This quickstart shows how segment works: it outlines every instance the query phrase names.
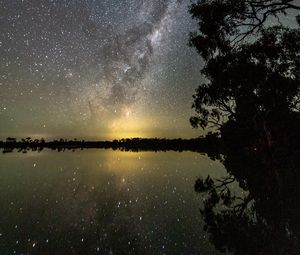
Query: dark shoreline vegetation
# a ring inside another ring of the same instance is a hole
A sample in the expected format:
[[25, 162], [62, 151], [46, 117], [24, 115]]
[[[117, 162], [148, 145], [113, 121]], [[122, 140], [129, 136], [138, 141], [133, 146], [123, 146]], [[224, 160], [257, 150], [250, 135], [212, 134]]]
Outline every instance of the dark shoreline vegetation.
[[131, 138], [109, 141], [98, 141], [72, 140], [62, 139], [50, 141], [46, 141], [43, 139], [38, 139], [32, 140], [29, 136], [25, 139], [18, 140], [15, 138], [8, 137], [5, 141], [0, 141], [0, 149], [2, 149], [2, 153], [7, 153], [15, 151], [25, 153], [29, 151], [35, 151], [39, 152], [46, 148], [49, 149], [59, 151], [82, 149], [110, 149], [124, 151], [131, 151], [135, 152], [144, 151], [187, 151], [200, 152], [215, 155], [221, 153], [221, 140], [216, 135], [208, 134], [208, 136], [190, 139], [183, 139], [179, 138], [175, 139], [155, 138]]
[[[297, 0], [252, 0], [248, 1], [240, 0], [201, 0], [191, 5], [190, 12], [198, 24], [197, 30], [191, 34], [190, 43], [204, 60], [204, 65], [200, 72], [208, 79], [195, 90], [193, 106], [195, 113], [190, 119], [191, 126], [205, 129], [213, 127], [218, 131], [225, 149], [221, 161], [228, 173], [222, 178], [215, 178], [209, 175], [197, 179], [194, 187], [196, 192], [201, 195], [202, 202], [200, 212], [205, 223], [204, 229], [217, 250], [223, 253], [252, 255], [257, 254], [266, 255], [270, 254], [293, 255], [299, 254], [300, 246], [300, 132], [300, 6]], [[235, 182], [245, 191], [242, 195], [236, 193], [230, 185]], [[282, 20], [283, 15], [292, 19], [295, 26], [288, 24]], [[269, 17], [277, 18], [278, 22], [270, 22]]]

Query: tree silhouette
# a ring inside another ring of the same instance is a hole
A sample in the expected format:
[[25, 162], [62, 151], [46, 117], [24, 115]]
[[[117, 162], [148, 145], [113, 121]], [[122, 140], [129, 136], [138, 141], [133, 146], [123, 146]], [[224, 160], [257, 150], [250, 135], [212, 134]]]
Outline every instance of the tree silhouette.
[[[205, 224], [205, 228], [210, 234], [211, 241], [222, 252], [229, 251], [235, 254], [298, 254], [300, 247], [300, 227], [299, 222], [300, 206], [300, 151], [299, 147], [300, 137], [300, 30], [281, 26], [266, 27], [266, 21], [271, 16], [279, 17], [280, 14], [286, 14], [289, 9], [300, 10], [297, 1], [274, 0], [246, 1], [230, 1], [204, 0], [191, 6], [191, 14], [197, 19], [200, 33], [191, 35], [191, 43], [199, 52], [206, 62], [202, 72], [208, 81], [196, 90], [193, 107], [196, 113], [190, 120], [193, 127], [212, 128], [217, 129], [221, 137], [224, 147], [223, 155], [214, 157], [221, 160], [229, 174], [220, 180], [209, 177], [198, 179], [195, 184], [195, 191], [206, 196], [201, 209]], [[237, 193], [233, 188], [233, 183], [238, 184], [241, 190]]]
[[[299, 29], [290, 29], [280, 26], [268, 27], [266, 24], [269, 17], [273, 16], [278, 18], [278, 24], [280, 24], [279, 16], [283, 14], [287, 15], [289, 10], [300, 10], [300, 6], [297, 1], [290, 0], [261, 0], [257, 1], [251, 0], [247, 1], [243, 0], [234, 1], [230, 0], [221, 1], [215, 0], [203, 0], [191, 5], [190, 11], [194, 19], [198, 21], [199, 31], [191, 35], [190, 44], [195, 47], [206, 62], [201, 72], [209, 81], [199, 86], [194, 97], [193, 107], [197, 114], [190, 119], [192, 126], [206, 128], [207, 126], [219, 128], [227, 121], [239, 117], [244, 117], [250, 114], [252, 119], [265, 119], [280, 112], [285, 115], [284, 110], [299, 111], [299, 101], [300, 45], [299, 41], [300, 35]], [[253, 120], [252, 127], [261, 121]], [[300, 18], [298, 14], [298, 24], [300, 22]]]
[[[298, 0], [226, 0], [222, 1], [216, 0], [201, 0], [196, 3], [191, 5], [190, 12], [193, 18], [197, 20], [199, 27], [199, 31], [191, 35], [191, 44], [196, 47], [196, 48], [204, 59], [207, 60], [213, 57], [216, 53], [221, 54], [226, 53], [241, 43], [250, 36], [252, 36], [256, 33], [261, 31], [270, 17], [279, 18], [280, 15], [287, 15], [288, 10], [300, 10], [300, 6]], [[277, 24], [281, 24], [279, 20]]]
[[254, 44], [246, 44], [242, 46], [237, 50], [233, 50], [224, 55], [220, 55], [208, 61], [205, 67], [202, 71], [205, 76], [209, 78], [210, 82], [199, 86], [194, 97], [194, 107], [197, 115], [190, 119], [193, 127], [201, 126], [203, 128], [210, 126], [221, 127], [226, 120], [248, 119], [253, 127], [259, 122], [265, 125], [265, 121], [270, 118], [279, 118], [289, 112], [299, 112], [300, 66], [300, 33], [299, 29], [291, 29], [280, 27], [274, 27], [262, 31], [261, 37]]

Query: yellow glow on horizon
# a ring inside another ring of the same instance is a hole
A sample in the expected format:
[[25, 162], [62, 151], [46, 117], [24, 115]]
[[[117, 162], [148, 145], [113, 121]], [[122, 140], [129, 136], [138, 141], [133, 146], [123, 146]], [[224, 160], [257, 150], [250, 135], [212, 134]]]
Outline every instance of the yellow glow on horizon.
[[111, 125], [109, 127], [109, 137], [113, 139], [127, 138], [140, 137], [149, 137], [150, 134], [147, 134], [146, 130], [149, 130], [149, 127], [151, 127], [150, 121], [147, 118], [135, 116], [130, 108], [125, 108], [121, 117], [112, 121]]

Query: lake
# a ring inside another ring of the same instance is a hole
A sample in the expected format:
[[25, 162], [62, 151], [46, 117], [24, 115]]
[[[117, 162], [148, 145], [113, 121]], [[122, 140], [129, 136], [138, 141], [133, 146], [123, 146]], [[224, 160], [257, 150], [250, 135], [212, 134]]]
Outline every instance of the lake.
[[202, 195], [195, 192], [194, 187], [197, 178], [209, 175], [218, 178], [226, 174], [226, 170], [221, 163], [201, 154], [192, 152], [124, 152], [113, 150], [90, 149], [84, 150], [61, 152], [46, 150], [41, 152], [11, 153], [0, 155], [0, 251], [1, 255], [12, 254], [199, 254], [218, 254], [214, 247], [210, 242], [208, 234], [203, 229], [204, 222], [199, 210], [202, 204]]

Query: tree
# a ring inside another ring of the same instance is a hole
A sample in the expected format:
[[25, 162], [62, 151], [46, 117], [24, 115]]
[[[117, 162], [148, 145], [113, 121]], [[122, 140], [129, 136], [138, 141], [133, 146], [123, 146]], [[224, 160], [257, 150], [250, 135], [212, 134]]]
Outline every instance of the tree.
[[6, 142], [7, 142], [11, 143], [16, 142], [16, 138], [8, 137], [6, 138]]
[[[205, 65], [201, 72], [209, 81], [200, 85], [196, 91], [193, 107], [197, 115], [190, 118], [191, 126], [196, 127], [212, 127], [220, 129], [226, 121], [251, 116], [253, 123], [247, 123], [254, 126], [260, 121], [259, 129], [266, 125], [266, 119], [271, 116], [275, 116], [280, 111], [284, 114], [284, 110], [299, 111], [299, 90], [300, 58], [299, 29], [290, 29], [279, 26], [267, 27], [267, 22], [270, 16], [278, 17], [278, 25], [280, 15], [287, 15], [289, 10], [300, 11], [300, 6], [297, 1], [279, 0], [226, 0], [222, 1], [216, 0], [203, 0], [191, 5], [190, 10], [192, 17], [198, 21], [199, 31], [191, 35], [190, 44], [196, 48], [205, 61]], [[297, 20], [300, 26], [300, 15]]]
[[[206, 229], [210, 234], [210, 239], [220, 251], [230, 251], [234, 254], [298, 254], [300, 243], [299, 220], [300, 164], [299, 135], [300, 125], [300, 29], [293, 29], [278, 25], [269, 27], [265, 24], [270, 16], [279, 17], [283, 14], [287, 14], [290, 9], [300, 10], [299, 1], [277, 0], [236, 0], [203, 0], [191, 6], [191, 13], [198, 22], [200, 32], [191, 36], [191, 43], [206, 61], [202, 72], [209, 82], [199, 86], [194, 97], [193, 107], [196, 113], [190, 120], [193, 127], [215, 128], [221, 133], [221, 140], [224, 145], [224, 152], [221, 159], [228, 173], [223, 179], [201, 178], [196, 181], [195, 191], [205, 196], [201, 210]], [[243, 192], [237, 195], [229, 186], [233, 183], [238, 183]]]
[[193, 106], [197, 114], [190, 119], [193, 127], [201, 127], [214, 126], [221, 127], [225, 121], [240, 118], [248, 119], [252, 117], [252, 126], [258, 122], [284, 114], [290, 111], [294, 111], [299, 112], [300, 108], [299, 102], [300, 82], [300, 30], [280, 27], [274, 27], [262, 30], [262, 35], [257, 41], [251, 44], [244, 44], [238, 49], [233, 49], [226, 54], [216, 56], [208, 61], [202, 72], [209, 80], [209, 82], [198, 87], [194, 96], [194, 102]]
[[[293, 10], [300, 11], [300, 3], [296, 0], [225, 0], [221, 1], [217, 0], [200, 0], [196, 3], [191, 5], [190, 12], [193, 18], [198, 21], [199, 29], [197, 33], [192, 34], [191, 43], [199, 52], [204, 59], [208, 60], [216, 54], [226, 53], [249, 37], [262, 30], [270, 17], [278, 18], [282, 15], [287, 15], [288, 11]], [[280, 24], [279, 19], [277, 24]]]

